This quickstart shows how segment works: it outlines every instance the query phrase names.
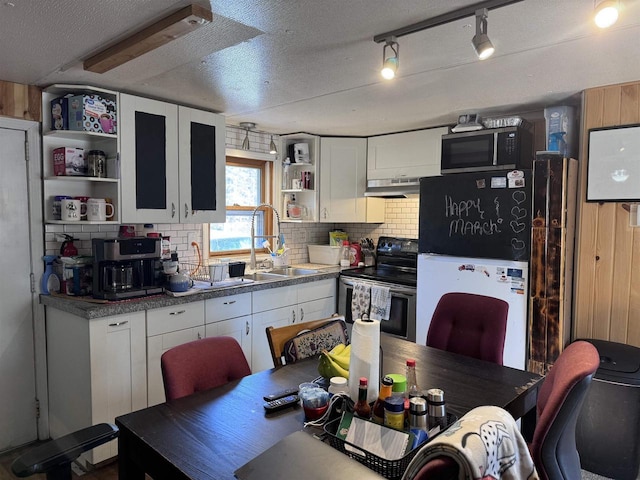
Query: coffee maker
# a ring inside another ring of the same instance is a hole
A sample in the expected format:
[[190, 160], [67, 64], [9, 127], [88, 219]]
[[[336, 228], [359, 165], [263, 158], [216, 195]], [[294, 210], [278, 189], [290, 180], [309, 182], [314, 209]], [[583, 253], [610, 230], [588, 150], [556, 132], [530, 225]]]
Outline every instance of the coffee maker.
[[161, 238], [135, 237], [123, 238], [92, 239], [93, 265], [93, 297], [101, 299], [118, 300], [156, 294], [164, 292], [161, 270]]

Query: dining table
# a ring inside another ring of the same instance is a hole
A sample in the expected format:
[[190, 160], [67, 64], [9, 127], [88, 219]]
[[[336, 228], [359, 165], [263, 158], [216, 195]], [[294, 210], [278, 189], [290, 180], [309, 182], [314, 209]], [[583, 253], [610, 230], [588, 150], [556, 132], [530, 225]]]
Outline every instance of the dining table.
[[[271, 413], [265, 412], [263, 396], [308, 382], [318, 377], [318, 358], [310, 358], [276, 368], [255, 373], [222, 386], [117, 417], [115, 421], [119, 429], [118, 445], [119, 479], [144, 479], [146, 473], [156, 480], [168, 479], [221, 480], [233, 479], [236, 470], [293, 432], [304, 430], [314, 433], [322, 433], [321, 429], [304, 426], [305, 416], [302, 407], [296, 406]], [[535, 425], [535, 406], [542, 377], [536, 374], [421, 345], [382, 333], [381, 338], [381, 373], [404, 373], [407, 358], [415, 359], [418, 384], [421, 389], [438, 388], [443, 390], [447, 410], [459, 417], [477, 406], [486, 405], [500, 406], [522, 421], [523, 435], [530, 436]]]

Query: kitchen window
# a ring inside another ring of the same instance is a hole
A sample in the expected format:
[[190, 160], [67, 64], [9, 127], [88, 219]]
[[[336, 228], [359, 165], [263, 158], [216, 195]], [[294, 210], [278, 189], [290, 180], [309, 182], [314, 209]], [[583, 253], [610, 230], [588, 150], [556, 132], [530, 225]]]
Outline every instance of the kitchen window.
[[[232, 254], [249, 254], [251, 246], [251, 217], [256, 206], [268, 201], [271, 188], [271, 168], [272, 162], [235, 157], [226, 157], [226, 223], [209, 223], [208, 257], [222, 256]], [[256, 236], [273, 234], [273, 224], [271, 211], [262, 209], [255, 212], [254, 227]], [[256, 238], [256, 252], [267, 252], [262, 246], [264, 238]]]

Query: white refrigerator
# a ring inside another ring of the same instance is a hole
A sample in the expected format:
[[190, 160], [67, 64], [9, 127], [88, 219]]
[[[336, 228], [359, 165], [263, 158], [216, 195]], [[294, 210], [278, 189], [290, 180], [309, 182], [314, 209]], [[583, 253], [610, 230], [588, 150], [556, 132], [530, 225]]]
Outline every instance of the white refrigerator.
[[425, 344], [430, 323], [437, 304], [443, 294], [451, 292], [461, 292], [472, 293], [500, 298], [509, 304], [507, 327], [503, 360], [504, 365], [524, 370], [527, 345], [528, 262], [493, 259], [458, 257], [423, 253], [418, 256], [417, 288], [416, 342]]

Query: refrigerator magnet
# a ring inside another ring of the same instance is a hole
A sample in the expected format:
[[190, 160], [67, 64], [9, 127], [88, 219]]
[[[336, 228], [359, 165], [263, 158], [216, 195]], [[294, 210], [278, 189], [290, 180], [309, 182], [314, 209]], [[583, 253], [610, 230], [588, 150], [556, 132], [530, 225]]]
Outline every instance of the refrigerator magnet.
[[491, 188], [494, 189], [501, 188], [506, 188], [507, 186], [507, 179], [503, 177], [491, 177]]
[[508, 184], [508, 188], [521, 188], [525, 186], [524, 175], [524, 171], [515, 170], [507, 173]]

